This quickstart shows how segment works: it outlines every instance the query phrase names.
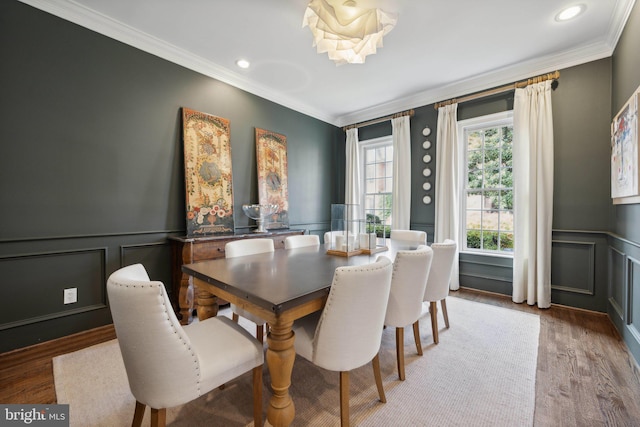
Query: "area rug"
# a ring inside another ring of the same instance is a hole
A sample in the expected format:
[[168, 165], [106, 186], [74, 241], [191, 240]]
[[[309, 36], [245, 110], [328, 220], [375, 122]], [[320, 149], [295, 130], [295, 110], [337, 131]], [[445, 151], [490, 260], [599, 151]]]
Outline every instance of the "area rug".
[[[540, 321], [537, 315], [469, 301], [451, 296], [447, 300], [451, 328], [446, 330], [440, 318], [440, 344], [433, 344], [429, 317], [420, 321], [424, 356], [416, 355], [411, 328], [405, 331], [406, 381], [398, 381], [395, 359], [395, 329], [384, 329], [381, 350], [381, 369], [387, 400], [385, 404], [379, 402], [370, 363], [351, 372], [350, 405], [352, 426], [529, 426], [533, 424], [535, 401], [535, 382]], [[69, 403], [71, 426], [131, 426], [135, 401], [129, 390], [127, 379], [117, 341], [108, 342], [54, 358], [54, 377], [58, 403]], [[248, 374], [229, 384], [222, 390], [217, 389], [191, 403], [167, 410], [167, 424], [173, 426], [252, 426], [251, 378]], [[317, 368], [298, 356], [295, 362], [290, 392], [296, 406], [295, 426], [334, 426], [340, 424], [339, 401], [339, 374]], [[265, 418], [270, 384], [268, 369], [264, 371]], [[248, 330], [255, 334], [255, 324], [243, 323]], [[150, 412], [147, 408], [144, 425], [148, 425]]]

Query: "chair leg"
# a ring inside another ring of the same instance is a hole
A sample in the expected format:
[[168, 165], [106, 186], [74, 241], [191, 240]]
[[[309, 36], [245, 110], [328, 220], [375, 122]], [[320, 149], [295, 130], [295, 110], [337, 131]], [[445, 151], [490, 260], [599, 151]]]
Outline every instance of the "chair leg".
[[414, 339], [418, 355], [422, 356], [423, 354], [423, 350], [421, 344], [420, 335], [419, 324], [419, 320], [417, 320], [413, 325], [413, 329]]
[[386, 403], [386, 397], [384, 391], [381, 375], [380, 365], [379, 360], [379, 352], [372, 360], [372, 365], [374, 373], [374, 376], [379, 395], [379, 399], [382, 403]]
[[165, 427], [166, 425], [166, 408], [157, 409], [153, 408], [151, 410], [151, 426], [154, 427]]
[[441, 302], [441, 306], [445, 322], [446, 328], [449, 328], [449, 322], [446, 304], [446, 299], [442, 299]]
[[238, 323], [239, 319], [239, 315], [238, 314], [234, 312], [233, 314], [232, 312], [232, 320], [236, 323]]
[[404, 328], [396, 327], [396, 345], [397, 361], [398, 375], [400, 380], [403, 381], [405, 380], [404, 352]]
[[431, 318], [432, 328], [433, 339], [435, 344], [438, 344], [439, 341], [438, 336], [437, 312], [437, 306], [435, 301], [431, 301], [433, 302], [430, 302], [430, 314]]
[[340, 371], [340, 403], [341, 425], [343, 427], [347, 427], [350, 425], [349, 422], [349, 371]]
[[141, 427], [146, 407], [147, 406], [143, 404], [136, 400], [136, 404], [134, 413], [134, 417], [132, 423], [132, 427]]
[[262, 376], [263, 366], [259, 365], [253, 369], [253, 398], [254, 406], [253, 404], [254, 427], [263, 427], [262, 406], [262, 393], [263, 383]]

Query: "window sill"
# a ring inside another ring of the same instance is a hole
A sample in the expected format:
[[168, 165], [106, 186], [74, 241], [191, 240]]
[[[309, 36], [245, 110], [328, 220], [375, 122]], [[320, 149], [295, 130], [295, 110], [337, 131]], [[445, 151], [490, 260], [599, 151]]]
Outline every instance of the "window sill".
[[498, 258], [513, 259], [513, 254], [494, 253], [488, 252], [477, 251], [463, 250], [465, 251], [460, 251], [460, 254], [477, 256], [490, 257]]

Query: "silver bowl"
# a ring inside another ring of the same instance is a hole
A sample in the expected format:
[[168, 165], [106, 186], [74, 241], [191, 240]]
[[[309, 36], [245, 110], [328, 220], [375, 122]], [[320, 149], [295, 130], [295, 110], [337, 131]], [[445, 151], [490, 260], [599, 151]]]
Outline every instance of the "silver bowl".
[[274, 204], [244, 204], [242, 208], [245, 214], [250, 218], [256, 221], [257, 226], [258, 228], [253, 232], [263, 233], [267, 231], [264, 224], [264, 219], [278, 211], [278, 205]]

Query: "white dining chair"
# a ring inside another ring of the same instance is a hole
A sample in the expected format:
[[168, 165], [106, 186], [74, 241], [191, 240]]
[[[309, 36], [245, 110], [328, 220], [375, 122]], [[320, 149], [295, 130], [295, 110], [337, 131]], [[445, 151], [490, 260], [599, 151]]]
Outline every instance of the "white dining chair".
[[398, 376], [400, 380], [405, 380], [404, 349], [404, 327], [413, 325], [414, 340], [418, 354], [423, 356], [423, 352], [420, 339], [419, 320], [422, 314], [422, 303], [428, 275], [432, 264], [433, 250], [425, 245], [421, 245], [415, 250], [402, 250], [397, 252], [394, 264], [391, 288], [385, 319], [385, 326], [396, 328], [396, 345]]
[[178, 321], [162, 282], [150, 280], [144, 267], [139, 263], [119, 269], [109, 276], [107, 283], [109, 305], [131, 392], [136, 400], [132, 426], [141, 426], [146, 406], [151, 407], [151, 425], [163, 427], [166, 422], [166, 408], [183, 405], [248, 372], [253, 370], [253, 411], [254, 425], [262, 426], [262, 367], [264, 363], [263, 347], [249, 333], [226, 317], [215, 317], [183, 326]]
[[[256, 238], [252, 239], [247, 239], [228, 242], [225, 246], [225, 258], [232, 258], [257, 254], [264, 253], [274, 252], [274, 243], [272, 239], [266, 238]], [[256, 324], [256, 338], [262, 343], [264, 339], [266, 321], [255, 315], [234, 304], [230, 304], [233, 320], [238, 323], [240, 315]]]
[[390, 231], [390, 239], [393, 240], [409, 241], [414, 242], [425, 245], [427, 244], [427, 233], [423, 231], [415, 230], [403, 230], [395, 229]]
[[303, 247], [314, 246], [319, 246], [320, 244], [319, 237], [316, 235], [295, 235], [293, 236], [289, 236], [285, 238], [284, 244], [286, 249], [291, 249]]
[[332, 284], [323, 310], [309, 315], [295, 321], [293, 327], [295, 338], [294, 342], [296, 353], [323, 369], [340, 372], [340, 409], [342, 426], [349, 426], [349, 372], [372, 361], [375, 380], [381, 402], [386, 402], [379, 365], [379, 351], [391, 284], [392, 264], [388, 258], [380, 256], [375, 263], [366, 265], [338, 267], [335, 271]]
[[449, 321], [446, 303], [446, 297], [448, 296], [451, 276], [457, 248], [455, 241], [448, 239], [441, 243], [433, 243], [431, 247], [433, 251], [433, 256], [432, 267], [429, 273], [426, 286], [423, 300], [422, 317], [428, 312], [430, 313], [432, 328], [433, 339], [435, 344], [439, 344], [437, 310], [437, 301], [440, 301], [441, 306], [446, 328], [449, 328]]

